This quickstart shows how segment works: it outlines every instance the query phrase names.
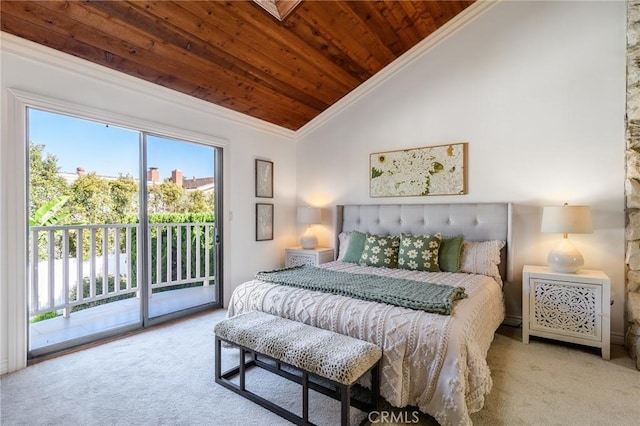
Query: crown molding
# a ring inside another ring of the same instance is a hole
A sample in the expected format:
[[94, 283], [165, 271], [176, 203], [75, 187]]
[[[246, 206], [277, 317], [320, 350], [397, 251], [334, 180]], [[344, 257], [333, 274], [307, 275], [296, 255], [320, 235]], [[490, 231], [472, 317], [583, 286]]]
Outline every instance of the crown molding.
[[162, 99], [171, 103], [210, 114], [216, 117], [261, 131], [294, 140], [297, 138], [294, 131], [267, 122], [182, 93], [129, 75], [56, 50], [5, 32], [0, 31], [0, 51], [16, 55], [29, 60], [45, 64], [74, 73], [80, 73], [87, 77], [94, 79], [102, 83], [107, 82], [137, 93]]
[[296, 141], [304, 138], [327, 122], [332, 118], [351, 106], [391, 78], [449, 37], [498, 3], [504, 0], [478, 0], [470, 6], [423, 40], [348, 94], [296, 131]]

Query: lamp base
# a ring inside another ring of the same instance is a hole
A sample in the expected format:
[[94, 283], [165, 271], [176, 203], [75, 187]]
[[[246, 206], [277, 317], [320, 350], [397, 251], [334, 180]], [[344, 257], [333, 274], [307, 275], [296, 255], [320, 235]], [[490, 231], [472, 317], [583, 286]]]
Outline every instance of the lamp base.
[[314, 249], [316, 248], [318, 244], [318, 239], [311, 231], [309, 226], [302, 236], [300, 240], [301, 245], [303, 249]]
[[557, 247], [550, 251], [547, 260], [548, 264], [552, 271], [563, 273], [577, 273], [584, 265], [584, 259], [580, 252], [575, 247], [567, 238], [563, 238], [561, 243]]

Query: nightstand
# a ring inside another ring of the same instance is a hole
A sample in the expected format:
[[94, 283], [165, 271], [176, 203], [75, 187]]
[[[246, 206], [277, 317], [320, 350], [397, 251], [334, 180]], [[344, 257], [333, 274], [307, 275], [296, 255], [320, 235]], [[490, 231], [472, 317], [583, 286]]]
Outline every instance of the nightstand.
[[523, 342], [528, 343], [531, 335], [601, 348], [603, 359], [610, 360], [610, 279], [602, 271], [582, 269], [577, 273], [560, 273], [552, 272], [549, 267], [525, 265], [523, 271]]
[[296, 247], [292, 248], [286, 248], [286, 267], [289, 267], [303, 265], [312, 265], [316, 266], [325, 263], [330, 262], [334, 260], [334, 250], [330, 248], [302, 249], [301, 247]]

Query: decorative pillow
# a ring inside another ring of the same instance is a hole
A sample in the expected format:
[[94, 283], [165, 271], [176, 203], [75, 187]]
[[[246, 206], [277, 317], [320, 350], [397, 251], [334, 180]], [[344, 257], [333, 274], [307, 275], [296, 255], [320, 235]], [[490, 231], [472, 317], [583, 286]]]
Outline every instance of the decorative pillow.
[[346, 253], [350, 238], [350, 233], [346, 232], [341, 232], [338, 236], [338, 241], [339, 245], [338, 250], [338, 256], [337, 260], [339, 261], [343, 260]]
[[359, 263], [361, 265], [391, 268], [396, 268], [398, 259], [398, 249], [400, 238], [396, 236], [383, 236], [368, 234], [367, 232], [364, 247]]
[[349, 241], [343, 260], [345, 262], [355, 263], [359, 263], [365, 244], [366, 235], [358, 231], [352, 231], [349, 236]]
[[401, 234], [398, 261], [398, 267], [404, 269], [433, 272], [439, 272], [438, 261], [440, 243], [442, 237], [440, 233], [432, 235], [424, 235], [416, 236], [408, 234]]
[[459, 272], [461, 265], [461, 257], [464, 239], [463, 236], [458, 236], [454, 237], [446, 237], [442, 239], [440, 244], [438, 261], [440, 270], [446, 272]]
[[463, 244], [461, 264], [460, 272], [472, 273], [486, 275], [495, 278], [498, 283], [502, 284], [498, 266], [500, 263], [500, 251], [505, 245], [505, 241], [492, 240], [492, 241], [473, 242], [465, 241]]

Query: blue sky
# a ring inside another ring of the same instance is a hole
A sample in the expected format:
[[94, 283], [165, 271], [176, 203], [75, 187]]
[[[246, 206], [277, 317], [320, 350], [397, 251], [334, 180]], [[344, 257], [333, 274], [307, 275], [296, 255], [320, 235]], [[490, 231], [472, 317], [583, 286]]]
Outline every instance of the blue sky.
[[[29, 141], [45, 145], [45, 151], [54, 154], [58, 159], [59, 172], [75, 172], [77, 167], [83, 167], [86, 172], [94, 172], [103, 176], [117, 176], [121, 174], [129, 174], [137, 179], [139, 163], [139, 133], [131, 130], [33, 109], [29, 109]], [[171, 170], [180, 169], [185, 178], [214, 176], [214, 149], [198, 144], [182, 142], [148, 135], [148, 167], [158, 167], [161, 179], [171, 176]]]

